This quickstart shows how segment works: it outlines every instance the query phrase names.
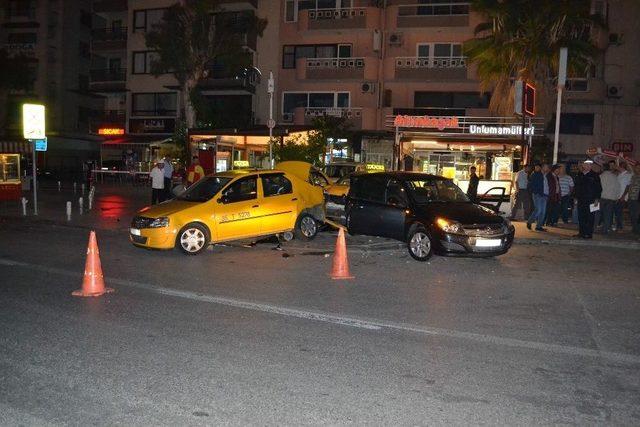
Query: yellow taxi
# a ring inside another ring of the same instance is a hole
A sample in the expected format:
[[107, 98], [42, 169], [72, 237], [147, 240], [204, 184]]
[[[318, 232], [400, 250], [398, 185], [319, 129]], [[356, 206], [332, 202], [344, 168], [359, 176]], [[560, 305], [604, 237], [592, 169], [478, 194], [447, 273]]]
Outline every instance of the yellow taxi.
[[319, 223], [325, 220], [323, 189], [308, 182], [309, 173], [311, 165], [306, 164], [285, 165], [277, 170], [239, 170], [213, 174], [202, 179], [174, 199], [139, 211], [132, 221], [129, 240], [136, 246], [157, 249], [170, 249], [177, 247], [187, 254], [194, 255], [202, 252], [212, 243], [251, 238], [291, 232], [300, 239], [313, 239], [318, 231]]

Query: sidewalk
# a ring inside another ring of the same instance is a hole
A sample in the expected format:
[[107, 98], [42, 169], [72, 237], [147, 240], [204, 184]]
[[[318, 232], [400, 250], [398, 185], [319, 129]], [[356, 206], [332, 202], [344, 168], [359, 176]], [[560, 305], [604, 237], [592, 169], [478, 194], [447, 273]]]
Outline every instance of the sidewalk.
[[[124, 231], [128, 229], [131, 220], [138, 210], [148, 205], [150, 201], [150, 189], [146, 187], [134, 187], [129, 185], [100, 184], [96, 186], [93, 209], [88, 211], [88, 187], [83, 195], [79, 184], [75, 193], [69, 184], [59, 192], [55, 188], [38, 191], [39, 204], [39, 216], [33, 216], [32, 197], [30, 193], [23, 194], [29, 201], [27, 208], [27, 216], [23, 216], [21, 203], [17, 201], [0, 201], [0, 222], [5, 224], [10, 222], [47, 224], [97, 230]], [[595, 233], [593, 239], [587, 240], [573, 237], [577, 232], [577, 226], [570, 224], [547, 228], [548, 232], [539, 232], [528, 230], [524, 221], [513, 222], [516, 229], [515, 244], [563, 245], [608, 247], [640, 250], [640, 238], [632, 234], [629, 225], [625, 230], [605, 236]], [[403, 243], [383, 238], [346, 235], [351, 250], [370, 251], [382, 251], [403, 248]], [[332, 251], [335, 243], [335, 233], [320, 233], [318, 237], [310, 242], [302, 242], [294, 241], [287, 243], [287, 248], [309, 251]], [[69, 222], [66, 218], [66, 201], [72, 201], [72, 216]], [[79, 196], [84, 198], [84, 210], [80, 213], [78, 200]]]

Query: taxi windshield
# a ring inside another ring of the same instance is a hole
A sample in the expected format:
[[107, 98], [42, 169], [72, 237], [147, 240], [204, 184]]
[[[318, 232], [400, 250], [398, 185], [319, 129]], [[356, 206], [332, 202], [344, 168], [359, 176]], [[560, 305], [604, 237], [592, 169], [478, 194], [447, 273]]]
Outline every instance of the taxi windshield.
[[205, 177], [190, 187], [183, 193], [176, 198], [178, 200], [198, 202], [204, 202], [209, 200], [215, 196], [226, 184], [230, 182], [232, 178], [228, 177], [208, 176], [210, 177]]
[[409, 180], [406, 182], [411, 196], [417, 204], [424, 204], [432, 202], [470, 202], [465, 193], [455, 184], [449, 180], [432, 179], [434, 180]]

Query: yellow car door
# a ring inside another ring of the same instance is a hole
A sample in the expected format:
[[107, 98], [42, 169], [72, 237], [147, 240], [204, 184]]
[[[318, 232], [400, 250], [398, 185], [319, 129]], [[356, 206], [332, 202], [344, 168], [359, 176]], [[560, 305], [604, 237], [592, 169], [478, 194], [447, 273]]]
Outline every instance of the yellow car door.
[[262, 189], [262, 196], [260, 204], [260, 212], [263, 217], [262, 222], [262, 234], [268, 234], [280, 232], [293, 229], [296, 221], [298, 200], [291, 181], [283, 172], [276, 172], [274, 173], [261, 173], [260, 178]]
[[238, 179], [233, 182], [223, 190], [222, 195], [216, 202], [215, 217], [216, 229], [214, 233], [217, 241], [245, 238], [260, 235], [261, 227], [260, 200], [258, 194], [257, 175], [250, 175]]

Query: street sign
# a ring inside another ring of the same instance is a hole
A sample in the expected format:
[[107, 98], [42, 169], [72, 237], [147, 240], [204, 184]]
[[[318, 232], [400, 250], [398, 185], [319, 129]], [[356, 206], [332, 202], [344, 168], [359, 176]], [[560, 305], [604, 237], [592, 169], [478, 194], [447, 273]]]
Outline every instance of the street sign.
[[269, 119], [267, 122], [267, 126], [269, 129], [273, 129], [276, 125], [276, 121], [273, 119]]
[[45, 106], [37, 104], [23, 104], [23, 135], [25, 139], [41, 139], [45, 138]]
[[47, 151], [47, 138], [45, 137], [46, 138], [33, 140], [33, 141], [35, 145], [35, 151]]

